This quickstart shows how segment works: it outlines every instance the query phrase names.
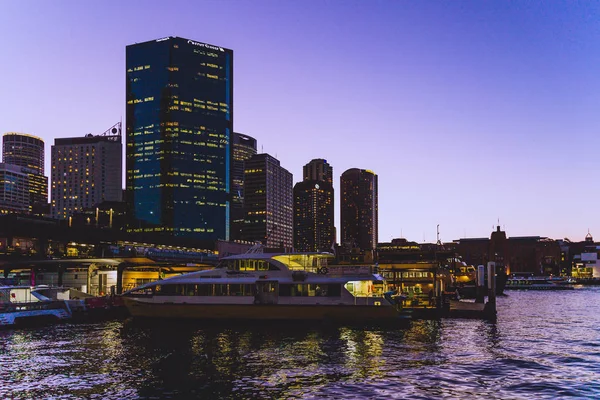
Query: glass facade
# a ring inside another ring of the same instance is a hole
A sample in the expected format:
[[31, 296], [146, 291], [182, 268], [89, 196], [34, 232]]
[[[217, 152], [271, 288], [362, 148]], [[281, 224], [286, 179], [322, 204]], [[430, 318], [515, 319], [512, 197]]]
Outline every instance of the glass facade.
[[233, 124], [233, 52], [227, 49], [177, 37], [169, 37], [126, 47], [127, 89], [126, 198], [131, 220], [129, 230], [135, 232], [159, 232], [205, 240], [229, 239], [232, 152], [231, 143]]
[[10, 132], [3, 135], [3, 144], [2, 153], [3, 163], [25, 167], [40, 175], [44, 175], [44, 141], [40, 138], [32, 135]]
[[34, 206], [47, 203], [48, 183], [48, 177], [38, 174], [37, 171], [28, 168], [10, 164], [0, 163], [0, 213], [19, 213], [32, 214]]
[[340, 187], [341, 195], [341, 240], [342, 244], [360, 248], [362, 250], [372, 250], [376, 248], [378, 241], [378, 184], [377, 175], [368, 170], [354, 168], [346, 171], [342, 174]]

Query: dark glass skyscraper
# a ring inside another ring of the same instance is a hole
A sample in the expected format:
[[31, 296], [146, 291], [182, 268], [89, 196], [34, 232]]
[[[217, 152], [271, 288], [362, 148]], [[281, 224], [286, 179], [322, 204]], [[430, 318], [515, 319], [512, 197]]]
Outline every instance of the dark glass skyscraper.
[[242, 232], [242, 239], [249, 241], [260, 241], [268, 247], [293, 247], [293, 177], [291, 173], [282, 167], [277, 159], [267, 154], [257, 154], [245, 162], [245, 190], [244, 207], [246, 215]]
[[243, 206], [244, 204], [244, 171], [245, 161], [249, 159], [257, 153], [257, 140], [249, 136], [234, 132], [232, 141], [233, 145], [233, 156], [232, 171], [233, 185], [231, 211], [231, 232], [230, 237], [233, 241], [241, 239], [241, 232], [244, 222], [245, 214]]
[[132, 45], [126, 47], [127, 89], [126, 199], [131, 220], [129, 230], [135, 232], [158, 232], [206, 240], [229, 239], [232, 152], [231, 137], [233, 130], [233, 51], [221, 47], [176, 37], [175, 36]]
[[304, 180], [294, 185], [294, 247], [299, 251], [328, 251], [335, 242], [333, 172], [332, 168], [324, 159], [314, 159], [303, 167]]
[[346, 171], [341, 175], [341, 183], [340, 187], [341, 195], [341, 245], [358, 247], [362, 250], [375, 250], [378, 240], [378, 195], [377, 176], [373, 171], [354, 168]]

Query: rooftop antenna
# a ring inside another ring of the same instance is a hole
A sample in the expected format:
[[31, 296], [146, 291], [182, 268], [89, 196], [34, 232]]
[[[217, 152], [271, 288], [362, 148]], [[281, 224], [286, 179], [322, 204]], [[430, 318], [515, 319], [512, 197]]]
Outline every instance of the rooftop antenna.
[[437, 224], [437, 240], [436, 244], [439, 245], [441, 245], [439, 233], [439, 224]]

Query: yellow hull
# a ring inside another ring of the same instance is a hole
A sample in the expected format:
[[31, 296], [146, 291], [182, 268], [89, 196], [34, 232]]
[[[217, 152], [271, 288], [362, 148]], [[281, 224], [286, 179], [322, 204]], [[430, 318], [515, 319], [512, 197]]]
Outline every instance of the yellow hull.
[[245, 305], [233, 304], [229, 305], [223, 304], [161, 304], [140, 302], [135, 299], [124, 297], [124, 302], [130, 314], [134, 317], [209, 320], [318, 320], [348, 322], [363, 321], [382, 322], [398, 319], [399, 314], [393, 306], [340, 305], [255, 305], [251, 304]]

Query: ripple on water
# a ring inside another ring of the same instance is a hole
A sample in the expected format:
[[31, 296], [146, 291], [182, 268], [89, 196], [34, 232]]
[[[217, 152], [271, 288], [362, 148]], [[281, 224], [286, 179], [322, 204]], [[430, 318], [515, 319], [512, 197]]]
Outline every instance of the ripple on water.
[[600, 316], [588, 305], [600, 302], [600, 288], [582, 291], [566, 291], [561, 293], [519, 292], [498, 299], [499, 317], [497, 323], [467, 320], [416, 321], [407, 329], [318, 328], [307, 325], [296, 326], [208, 327], [198, 324], [138, 324], [130, 320], [91, 324], [66, 324], [35, 329], [0, 332], [0, 398], [114, 399], [131, 398], [221, 398], [225, 399], [302, 398], [414, 398], [491, 399], [596, 398], [600, 396]]

